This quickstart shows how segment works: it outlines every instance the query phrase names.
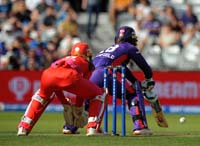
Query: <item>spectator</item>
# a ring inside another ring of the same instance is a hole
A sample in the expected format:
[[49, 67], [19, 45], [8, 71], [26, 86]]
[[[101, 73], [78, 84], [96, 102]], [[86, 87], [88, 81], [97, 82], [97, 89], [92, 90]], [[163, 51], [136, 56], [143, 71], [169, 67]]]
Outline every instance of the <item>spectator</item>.
[[39, 61], [40, 57], [39, 59], [37, 55], [36, 56], [36, 51], [34, 49], [30, 49], [27, 53], [27, 56], [23, 61], [20, 69], [23, 70], [32, 70], [30, 71], [36, 70], [40, 70], [40, 66]]
[[139, 0], [139, 2], [136, 6], [136, 20], [140, 20], [145, 19], [145, 18], [149, 13], [151, 10], [151, 6], [149, 0]]
[[200, 35], [198, 31], [196, 29], [194, 25], [190, 24], [189, 24], [187, 25], [186, 26], [185, 32], [182, 36], [182, 38], [183, 46], [187, 47], [189, 45], [197, 45], [200, 40]]
[[44, 64], [44, 68], [47, 68], [57, 57], [56, 48], [56, 44], [52, 41], [51, 41], [44, 46], [46, 47], [41, 50], [43, 50], [42, 55], [43, 53], [43, 57], [44, 61], [43, 59]]
[[7, 17], [9, 14], [11, 10], [11, 2], [10, 2], [7, 0], [1, 0], [0, 3], [0, 23], [7, 19]]
[[56, 19], [56, 14], [53, 6], [48, 6], [46, 9], [45, 13], [43, 13], [43, 24], [41, 26], [41, 40], [45, 42], [46, 41], [50, 41], [57, 33], [57, 31], [55, 27]]
[[145, 18], [143, 25], [143, 28], [147, 30], [150, 36], [154, 36], [157, 37], [159, 35], [161, 27], [161, 23], [156, 17], [153, 11], [150, 11]]
[[76, 43], [81, 41], [81, 39], [77, 36], [72, 36], [68, 34], [66, 34], [64, 38], [59, 42], [58, 51], [57, 50], [59, 58], [62, 57], [63, 57], [69, 54], [70, 50], [71, 50], [70, 47]]
[[13, 41], [11, 46], [10, 46], [7, 48], [8, 50], [6, 54], [7, 55], [9, 59], [8, 59], [9, 61], [7, 65], [7, 69], [11, 70], [15, 69], [13, 70], [20, 70], [22, 62], [22, 61], [26, 56], [28, 49], [27, 45], [22, 37], [16, 37]]
[[112, 0], [110, 6], [109, 11], [110, 9], [109, 14], [110, 20], [113, 26], [114, 30], [117, 30], [120, 26], [120, 22], [124, 22], [121, 20], [128, 17], [127, 16], [130, 14], [128, 12], [129, 8], [132, 8], [133, 0]]
[[41, 2], [41, 0], [25, 0], [26, 7], [31, 11], [33, 11]]
[[37, 29], [41, 28], [40, 27], [41, 22], [42, 24], [42, 19], [40, 14], [38, 10], [36, 9], [34, 9], [31, 14], [30, 16], [31, 20], [30, 25], [32, 25], [32, 29], [31, 27], [32, 30]]
[[12, 42], [13, 41], [15, 36], [15, 32], [14, 27], [11, 21], [10, 20], [9, 18], [8, 20], [7, 20], [3, 23], [2, 24], [1, 30], [3, 31], [0, 31], [0, 35], [1, 41], [5, 43], [5, 48], [7, 48], [7, 46], [10, 46]]
[[60, 39], [60, 41], [58, 45], [58, 55], [59, 57], [63, 57], [67, 55], [69, 55], [69, 51], [71, 50], [71, 46], [75, 43], [79, 42], [80, 40], [78, 32], [77, 13], [70, 7], [68, 9], [68, 13], [64, 20], [60, 22], [60, 24], [58, 26], [58, 31]]
[[162, 48], [166, 48], [172, 45], [177, 44], [177, 43], [180, 38], [180, 36], [177, 36], [175, 30], [174, 32], [173, 27], [171, 23], [167, 23], [169, 24], [164, 24], [162, 28], [161, 27], [161, 32], [159, 36], [159, 40], [158, 41], [161, 47]]
[[[96, 28], [98, 25], [98, 21], [100, 9], [100, 2], [102, 1], [98, 0], [82, 0], [82, 8], [87, 10], [88, 18], [87, 30], [87, 34], [88, 38], [91, 38], [92, 33], [94, 33], [96, 29]], [[93, 14], [95, 14], [95, 21], [93, 21]]]
[[25, 25], [30, 22], [31, 19], [30, 18], [31, 11], [27, 9], [29, 8], [26, 7], [25, 1], [21, 0], [16, 1], [14, 2], [12, 12], [15, 18], [17, 19], [16, 22], [19, 26], [17, 27], [23, 27], [23, 25]]
[[153, 11], [150, 11], [145, 18], [144, 22], [143, 23], [143, 29], [145, 29], [148, 33], [148, 40], [146, 41], [150, 42], [147, 44], [151, 45], [157, 43], [158, 36], [159, 36], [162, 24], [161, 23], [156, 17]]
[[187, 4], [186, 9], [186, 11], [182, 14], [181, 18], [180, 18], [184, 25], [184, 26], [188, 26], [186, 25], [191, 24], [196, 25], [198, 22], [197, 16], [194, 14], [193, 10], [193, 6], [191, 4]]
[[45, 0], [41, 0], [41, 2], [37, 5], [36, 9], [38, 10], [40, 14], [44, 12], [48, 6]]
[[169, 22], [171, 26], [170, 27], [172, 28], [172, 32], [175, 33], [176, 37], [174, 38], [177, 38], [173, 41], [177, 42], [180, 47], [182, 47], [181, 37], [184, 27], [181, 22], [179, 18], [178, 18], [175, 10], [173, 6], [169, 5], [167, 5], [164, 10], [164, 15], [162, 16], [164, 16], [161, 20], [161, 21], [163, 24], [167, 24], [168, 26]]
[[159, 19], [162, 23], [163, 24], [169, 23], [173, 24], [174, 27], [174, 23], [177, 23], [178, 18], [175, 11], [174, 7], [170, 5], [166, 5], [162, 10], [163, 11], [160, 11]]
[[66, 20], [66, 19], [70, 14], [71, 19], [75, 21], [77, 20], [77, 14], [73, 8], [71, 6], [69, 2], [63, 2], [61, 7], [59, 11], [56, 12], [58, 13], [57, 16], [56, 24], [59, 25], [62, 21]]
[[67, 2], [66, 4], [62, 5], [66, 8], [62, 8], [65, 10], [61, 10], [67, 14], [64, 15], [66, 15], [63, 20], [61, 20], [58, 26], [58, 31], [60, 36], [62, 37], [66, 35], [67, 34], [71, 35], [72, 36], [77, 36], [78, 34], [78, 30], [77, 15], [76, 13]]

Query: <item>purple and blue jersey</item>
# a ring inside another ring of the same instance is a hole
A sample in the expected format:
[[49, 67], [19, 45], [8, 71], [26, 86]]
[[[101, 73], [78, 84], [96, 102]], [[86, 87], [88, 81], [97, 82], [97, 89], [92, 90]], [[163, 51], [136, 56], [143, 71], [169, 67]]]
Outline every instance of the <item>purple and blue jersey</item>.
[[[93, 62], [96, 71], [101, 69], [102, 70], [103, 70], [104, 67], [109, 66], [115, 66], [122, 65], [126, 67], [130, 60], [132, 59], [144, 73], [144, 74], [147, 79], [152, 77], [152, 71], [150, 67], [147, 63], [144, 58], [136, 47], [126, 42], [122, 42], [124, 43], [116, 44], [114, 45], [106, 49], [105, 49], [98, 54], [96, 56], [93, 60]], [[126, 78], [130, 81], [133, 82], [136, 80], [134, 76], [132, 75], [131, 71], [127, 68], [126, 74]], [[103, 76], [103, 71], [101, 71], [102, 72], [95, 77], [96, 78], [100, 78], [100, 76]], [[93, 80], [94, 76], [93, 75], [91, 79]], [[101, 86], [104, 85], [102, 84], [103, 80], [102, 79]], [[96, 74], [94, 70], [94, 75]]]
[[[150, 67], [145, 60], [137, 48], [129, 43], [125, 42], [118, 44], [116, 44], [102, 51], [98, 54], [96, 56], [93, 60], [93, 63], [95, 67], [95, 69], [92, 74], [90, 78], [90, 80], [100, 87], [103, 88], [104, 72], [104, 67], [111, 66], [117, 66], [122, 65], [127, 68], [126, 69], [126, 79], [133, 83], [137, 80], [134, 76], [130, 70], [126, 67], [127, 65], [131, 59], [139, 66], [144, 73], [144, 74], [147, 79], [152, 77], [152, 71]], [[112, 76], [110, 73], [108, 76], [107, 82], [108, 80], [108, 89], [110, 94], [112, 94]], [[121, 97], [120, 88], [122, 86], [118, 85], [117, 86], [117, 93], [117, 97]], [[126, 92], [127, 97], [129, 97], [133, 95], [132, 93], [128, 91], [128, 88]], [[122, 84], [119, 82], [117, 82], [117, 84]]]

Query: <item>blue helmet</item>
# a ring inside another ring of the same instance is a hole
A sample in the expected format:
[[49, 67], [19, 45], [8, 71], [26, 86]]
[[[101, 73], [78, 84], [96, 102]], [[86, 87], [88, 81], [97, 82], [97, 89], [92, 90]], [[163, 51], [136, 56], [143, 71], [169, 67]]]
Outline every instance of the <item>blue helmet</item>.
[[128, 26], [123, 26], [119, 28], [116, 34], [115, 39], [115, 43], [123, 42], [127, 42], [133, 44], [135, 47], [137, 44], [137, 37], [134, 29]]

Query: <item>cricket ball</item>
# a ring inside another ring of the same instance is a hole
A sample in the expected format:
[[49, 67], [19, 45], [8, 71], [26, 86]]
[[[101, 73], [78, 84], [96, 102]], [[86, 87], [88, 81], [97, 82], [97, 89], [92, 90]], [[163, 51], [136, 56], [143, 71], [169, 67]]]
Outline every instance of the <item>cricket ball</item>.
[[186, 120], [186, 118], [184, 117], [180, 117], [179, 121], [181, 124], [185, 122]]

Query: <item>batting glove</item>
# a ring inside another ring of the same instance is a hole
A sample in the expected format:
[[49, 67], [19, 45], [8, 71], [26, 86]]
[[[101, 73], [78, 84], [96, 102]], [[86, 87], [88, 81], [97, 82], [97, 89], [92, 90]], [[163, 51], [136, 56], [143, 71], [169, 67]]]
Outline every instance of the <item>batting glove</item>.
[[143, 90], [147, 91], [151, 91], [154, 87], [155, 85], [155, 81], [151, 78], [149, 79], [144, 80], [141, 84]]

